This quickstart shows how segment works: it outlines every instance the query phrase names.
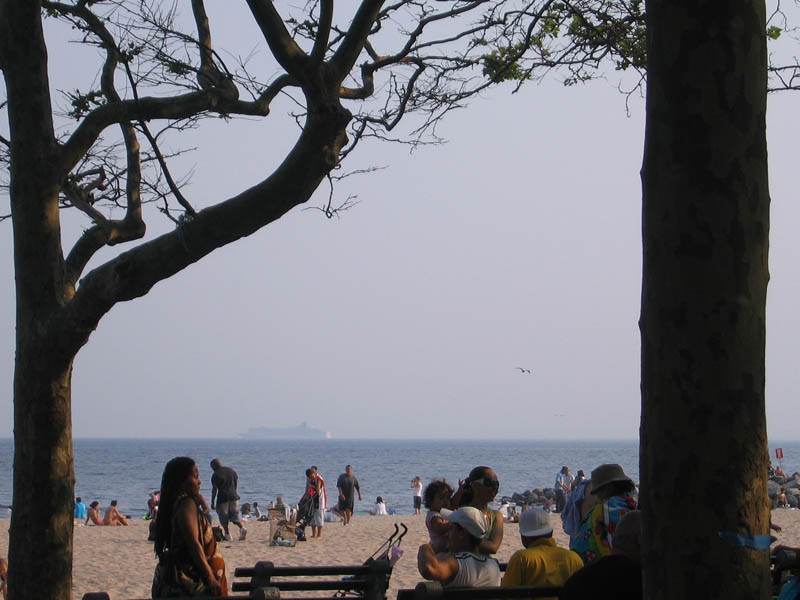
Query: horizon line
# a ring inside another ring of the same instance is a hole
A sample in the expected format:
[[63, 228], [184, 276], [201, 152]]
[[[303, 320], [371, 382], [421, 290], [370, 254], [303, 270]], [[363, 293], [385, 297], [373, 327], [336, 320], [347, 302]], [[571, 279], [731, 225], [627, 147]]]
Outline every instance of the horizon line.
[[[319, 441], [328, 442], [361, 440], [362, 441], [473, 441], [477, 440], [484, 441], [536, 441], [559, 442], [590, 441], [638, 441], [638, 438], [615, 437], [611, 438], [590, 438], [586, 437], [564, 438], [505, 437], [474, 437], [470, 436], [452, 437], [433, 436], [425, 437], [366, 437], [366, 436], [319, 438], [288, 437], [284, 438], [257, 438], [234, 436], [209, 437], [205, 436], [176, 436], [172, 437], [154, 436], [127, 436], [101, 437], [75, 436], [72, 440], [91, 440], [95, 441], [102, 440], [160, 440], [169, 441], [174, 440], [233, 441]], [[0, 440], [13, 440], [14, 436], [0, 436]]]
[[[640, 441], [640, 437], [614, 437], [604, 438], [582, 437], [557, 438], [513, 437], [473, 437], [469, 436], [455, 437], [432, 436], [426, 437], [370, 437], [364, 436], [320, 438], [304, 438], [300, 437], [290, 438], [252, 438], [237, 436], [210, 437], [206, 436], [177, 436], [173, 437], [155, 436], [129, 436], [99, 437], [80, 436], [72, 437], [73, 441], [145, 441], [172, 441], [177, 440], [210, 441], [214, 440], [219, 441], [321, 441], [325, 442], [348, 441], [380, 441], [384, 442], [399, 441], [523, 441], [546, 442], [627, 442]], [[786, 438], [782, 439], [778, 438], [767, 441], [769, 446], [782, 443], [793, 444], [798, 442], [794, 439]], [[13, 440], [15, 436], [0, 436], [0, 440]]]

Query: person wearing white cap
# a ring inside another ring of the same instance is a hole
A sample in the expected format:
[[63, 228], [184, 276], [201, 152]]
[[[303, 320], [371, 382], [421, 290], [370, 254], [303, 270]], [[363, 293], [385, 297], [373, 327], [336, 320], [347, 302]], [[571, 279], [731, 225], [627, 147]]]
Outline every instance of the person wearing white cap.
[[535, 586], [562, 585], [577, 571], [583, 567], [583, 562], [578, 554], [567, 549], [558, 547], [553, 537], [553, 530], [548, 513], [538, 506], [523, 512], [520, 517], [519, 528], [523, 549], [514, 553], [508, 563], [508, 567], [502, 580], [502, 586], [517, 586], [526, 585]]
[[465, 506], [451, 513], [447, 518], [450, 524], [448, 530], [447, 537], [449, 552], [437, 555], [430, 544], [421, 545], [418, 552], [418, 569], [423, 578], [439, 582], [445, 587], [476, 587], [499, 586], [501, 581], [500, 569], [496, 560], [490, 557], [478, 554], [479, 545], [487, 527], [485, 516], [479, 509], [469, 506]]

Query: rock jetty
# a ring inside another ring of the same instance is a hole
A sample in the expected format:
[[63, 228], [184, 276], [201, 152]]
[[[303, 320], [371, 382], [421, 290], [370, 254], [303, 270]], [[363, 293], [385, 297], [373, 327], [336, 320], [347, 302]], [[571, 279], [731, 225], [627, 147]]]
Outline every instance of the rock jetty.
[[[774, 506], [781, 487], [786, 491], [787, 502], [791, 508], [800, 508], [800, 472], [796, 472], [788, 477], [781, 477], [775, 476], [769, 477], [767, 483], [768, 495]], [[522, 505], [526, 504], [532, 506], [542, 505], [555, 499], [555, 488], [535, 488], [521, 492], [516, 492], [509, 496], [504, 496], [498, 501], [502, 504]]]
[[782, 487], [786, 492], [787, 502], [791, 508], [800, 508], [800, 472], [795, 472], [789, 477], [783, 477], [773, 476], [768, 479], [767, 484], [768, 495], [774, 506], [776, 505], [776, 499]]
[[522, 505], [526, 504], [532, 506], [543, 505], [549, 500], [555, 500], [555, 492], [554, 488], [536, 488], [531, 490], [527, 490], [523, 492], [516, 492], [509, 496], [503, 496], [500, 500], [500, 504], [511, 504]]

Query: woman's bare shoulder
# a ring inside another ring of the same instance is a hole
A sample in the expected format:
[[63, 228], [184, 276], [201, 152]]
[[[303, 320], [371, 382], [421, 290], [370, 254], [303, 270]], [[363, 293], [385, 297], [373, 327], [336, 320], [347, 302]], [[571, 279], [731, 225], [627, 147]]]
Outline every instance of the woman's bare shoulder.
[[189, 496], [184, 496], [177, 499], [174, 506], [174, 510], [177, 512], [195, 512], [197, 509], [197, 503], [195, 499]]

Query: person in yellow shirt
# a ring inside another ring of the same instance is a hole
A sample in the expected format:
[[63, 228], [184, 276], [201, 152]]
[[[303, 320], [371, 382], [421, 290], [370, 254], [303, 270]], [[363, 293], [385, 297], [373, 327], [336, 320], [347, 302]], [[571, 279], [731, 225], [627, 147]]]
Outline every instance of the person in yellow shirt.
[[507, 569], [502, 579], [502, 586], [562, 586], [570, 576], [583, 567], [583, 562], [578, 554], [565, 548], [558, 547], [552, 536], [553, 532], [548, 513], [541, 508], [536, 507], [525, 511], [520, 515], [519, 528], [523, 549], [514, 553], [508, 563]]

